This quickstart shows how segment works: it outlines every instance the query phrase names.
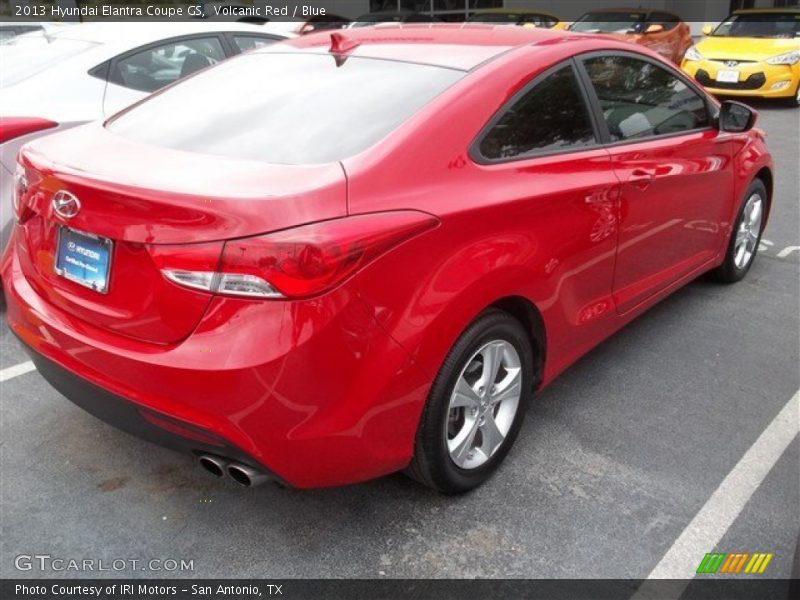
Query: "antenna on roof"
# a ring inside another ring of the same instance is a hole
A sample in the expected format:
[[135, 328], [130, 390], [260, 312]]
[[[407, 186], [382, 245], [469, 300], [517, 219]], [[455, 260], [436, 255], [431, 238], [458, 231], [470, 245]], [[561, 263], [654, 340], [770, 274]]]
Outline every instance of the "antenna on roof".
[[354, 40], [339, 32], [330, 33], [331, 43], [329, 52], [333, 54], [344, 54], [351, 51], [360, 45], [360, 41]]

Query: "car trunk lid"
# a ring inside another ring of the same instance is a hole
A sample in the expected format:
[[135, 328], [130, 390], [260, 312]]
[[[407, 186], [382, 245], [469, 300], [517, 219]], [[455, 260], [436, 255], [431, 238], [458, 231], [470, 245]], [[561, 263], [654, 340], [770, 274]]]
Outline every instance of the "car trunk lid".
[[[309, 166], [275, 165], [145, 146], [122, 139], [93, 124], [41, 139], [26, 147], [21, 155], [28, 182], [16, 243], [22, 271], [36, 291], [54, 305], [96, 326], [140, 340], [163, 344], [175, 343], [189, 335], [201, 318], [211, 297], [207, 293], [179, 286], [167, 280], [160, 271], [166, 257], [176, 257], [198, 269], [215, 270], [225, 241], [346, 215], [346, 179], [339, 163]], [[86, 287], [86, 280], [104, 266], [95, 260], [107, 247], [109, 266], [106, 289]], [[66, 199], [79, 202], [77, 213], [57, 212], [54, 202]]]

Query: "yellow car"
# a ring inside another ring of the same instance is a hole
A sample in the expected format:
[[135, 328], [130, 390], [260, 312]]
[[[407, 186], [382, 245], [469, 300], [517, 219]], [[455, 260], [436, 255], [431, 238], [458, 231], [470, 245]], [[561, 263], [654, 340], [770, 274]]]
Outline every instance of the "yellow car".
[[702, 31], [707, 35], [702, 41], [688, 49], [681, 64], [682, 69], [712, 93], [727, 96], [753, 96], [767, 98], [786, 98], [795, 106], [800, 106], [800, 9], [750, 9], [736, 11], [715, 28], [708, 26]]
[[538, 27], [564, 30], [568, 24], [555, 15], [542, 11], [534, 9], [520, 8], [496, 8], [494, 9], [486, 9], [477, 11], [468, 18], [466, 22], [478, 22], [483, 23], [517, 25], [525, 27]]

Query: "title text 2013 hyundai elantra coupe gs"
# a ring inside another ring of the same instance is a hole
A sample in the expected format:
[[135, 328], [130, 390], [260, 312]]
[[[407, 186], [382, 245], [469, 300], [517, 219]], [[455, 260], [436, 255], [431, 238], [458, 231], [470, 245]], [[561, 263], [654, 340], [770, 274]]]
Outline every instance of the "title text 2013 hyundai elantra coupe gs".
[[646, 49], [605, 38], [541, 30], [447, 25], [386, 28], [319, 35], [254, 51], [193, 76], [101, 124], [92, 124], [37, 140], [21, 150], [16, 183], [16, 227], [1, 266], [11, 328], [29, 349], [41, 374], [75, 403], [127, 432], [196, 454], [207, 469], [249, 486], [271, 477], [302, 489], [361, 481], [404, 469], [416, 479], [446, 493], [464, 492], [484, 481], [505, 457], [518, 433], [528, 398], [584, 353], [666, 295], [707, 270], [728, 283], [742, 278], [750, 267], [771, 205], [771, 160], [751, 109], [736, 103], [718, 104], [685, 75]]

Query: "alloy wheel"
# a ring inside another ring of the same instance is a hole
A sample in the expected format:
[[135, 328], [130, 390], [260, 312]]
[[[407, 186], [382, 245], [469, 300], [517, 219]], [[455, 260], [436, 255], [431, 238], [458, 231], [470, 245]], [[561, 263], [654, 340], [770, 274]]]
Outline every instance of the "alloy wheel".
[[522, 389], [522, 372], [519, 354], [512, 344], [504, 340], [494, 340], [485, 344], [466, 361], [450, 397], [445, 432], [445, 438], [450, 458], [461, 469], [475, 469], [486, 463], [503, 444], [513, 423], [520, 401]]
[[759, 193], [754, 193], [748, 199], [742, 214], [736, 236], [734, 248], [734, 263], [737, 269], [743, 269], [748, 265], [756, 251], [760, 233], [763, 214], [763, 199]]

